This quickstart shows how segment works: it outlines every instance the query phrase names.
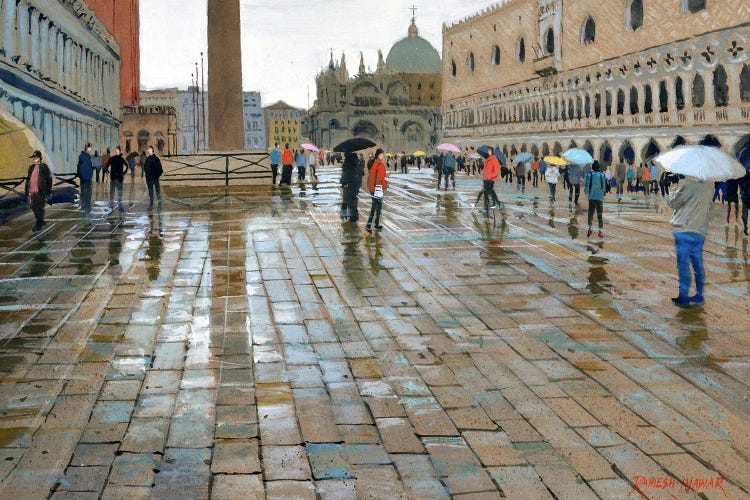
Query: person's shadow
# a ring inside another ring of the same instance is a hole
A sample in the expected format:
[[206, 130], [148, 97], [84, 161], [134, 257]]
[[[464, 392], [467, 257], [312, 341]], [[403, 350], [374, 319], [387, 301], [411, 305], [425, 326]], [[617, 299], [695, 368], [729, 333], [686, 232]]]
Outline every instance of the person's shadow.
[[150, 231], [147, 239], [148, 247], [146, 251], [147, 260], [146, 265], [147, 275], [151, 281], [155, 280], [160, 276], [161, 258], [164, 246], [162, 238], [163, 234], [162, 229], [162, 219], [160, 215], [155, 217], [153, 214], [149, 216], [150, 220]]
[[360, 243], [362, 239], [359, 224], [353, 223], [347, 223], [342, 225], [342, 237], [343, 255], [342, 264], [345, 274], [357, 289], [361, 289], [369, 287], [369, 281], [365, 271], [365, 266], [363, 262], [363, 256], [360, 247]]
[[571, 218], [568, 225], [568, 233], [571, 239], [577, 239], [579, 234], [579, 230], [577, 218], [577, 214], [575, 212], [571, 212]]
[[684, 351], [692, 353], [703, 352], [703, 344], [708, 338], [707, 324], [705, 317], [705, 310], [701, 307], [679, 308], [676, 316], [686, 335], [682, 336], [677, 339], [677, 343]]
[[377, 276], [381, 268], [382, 252], [382, 239], [379, 233], [365, 235], [365, 243], [367, 250], [369, 262], [369, 266], [371, 273], [375, 276]]

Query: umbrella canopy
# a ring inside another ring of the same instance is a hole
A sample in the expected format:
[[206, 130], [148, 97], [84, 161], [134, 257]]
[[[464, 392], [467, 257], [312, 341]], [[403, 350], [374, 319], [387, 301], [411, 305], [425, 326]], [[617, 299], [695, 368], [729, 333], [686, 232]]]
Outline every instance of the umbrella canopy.
[[353, 152], [362, 150], [370, 148], [376, 146], [376, 143], [370, 140], [365, 138], [355, 137], [356, 138], [349, 139], [339, 144], [334, 148], [334, 152]]
[[394, 153], [389, 153], [391, 152], [385, 154], [386, 157], [391, 158], [395, 156]]
[[742, 164], [734, 158], [720, 149], [714, 147], [698, 145], [681, 146], [657, 156], [653, 161], [668, 172], [694, 178], [705, 181], [719, 181], [743, 177], [747, 172]]
[[508, 162], [508, 161], [505, 155], [497, 148], [494, 150], [494, 154], [498, 159], [503, 166], [507, 166]]
[[436, 149], [439, 151], [444, 151], [449, 152], [460, 153], [460, 148], [452, 144], [448, 143], [444, 143], [439, 145]]
[[422, 157], [426, 156], [426, 153], [424, 151], [420, 150], [413, 152], [413, 156], [418, 157]]
[[578, 148], [571, 148], [563, 153], [562, 157], [569, 162], [580, 165], [592, 164], [594, 160], [592, 156], [588, 151]]
[[473, 153], [468, 156], [469, 159], [480, 159], [483, 157], [479, 154], [477, 153]]
[[557, 156], [547, 156], [542, 160], [548, 164], [558, 166], [564, 166], [568, 165], [568, 161], [564, 159]]
[[315, 152], [319, 152], [320, 150], [318, 147], [312, 144], [308, 143], [304, 143], [299, 146], [303, 149]]
[[488, 158], [489, 154], [489, 146], [485, 145], [484, 145], [477, 148], [477, 153], [483, 158]]
[[532, 154], [527, 152], [522, 152], [514, 157], [512, 163], [516, 164], [519, 163], [523, 163], [531, 161], [533, 158]]

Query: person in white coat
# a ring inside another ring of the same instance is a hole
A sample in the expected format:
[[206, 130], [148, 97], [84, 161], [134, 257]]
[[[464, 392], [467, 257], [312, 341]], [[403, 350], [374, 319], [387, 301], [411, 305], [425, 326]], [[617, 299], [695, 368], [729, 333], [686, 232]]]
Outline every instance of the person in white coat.
[[545, 174], [545, 178], [548, 183], [550, 195], [550, 201], [553, 202], [555, 201], [556, 187], [560, 177], [560, 172], [559, 168], [555, 165], [548, 165]]

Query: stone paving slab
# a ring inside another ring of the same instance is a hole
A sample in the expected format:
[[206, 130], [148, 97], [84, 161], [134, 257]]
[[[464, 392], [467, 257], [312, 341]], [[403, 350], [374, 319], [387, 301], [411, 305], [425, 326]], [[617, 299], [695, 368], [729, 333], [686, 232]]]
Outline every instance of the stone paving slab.
[[126, 213], [106, 214], [106, 185], [96, 185], [94, 214], [86, 219], [73, 205], [50, 206], [46, 230], [32, 235], [30, 213], [3, 224], [0, 242], [0, 498], [473, 498], [749, 498], [750, 414], [748, 379], [750, 344], [750, 250], [735, 222], [725, 223], [723, 206], [712, 207], [712, 225], [705, 248], [708, 276], [705, 307], [675, 311], [669, 300], [676, 286], [673, 243], [668, 224], [669, 211], [660, 197], [605, 201], [606, 238], [585, 238], [585, 212], [562, 200], [550, 205], [540, 187], [521, 194], [503, 182], [497, 187], [506, 209], [486, 216], [470, 208], [482, 181], [459, 173], [456, 192], [435, 191], [431, 170], [391, 175], [384, 211], [384, 229], [374, 233], [340, 221], [336, 169], [324, 167], [315, 182], [285, 190], [262, 188], [214, 194], [165, 186], [164, 211], [146, 213], [145, 186], [138, 181], [127, 192]]

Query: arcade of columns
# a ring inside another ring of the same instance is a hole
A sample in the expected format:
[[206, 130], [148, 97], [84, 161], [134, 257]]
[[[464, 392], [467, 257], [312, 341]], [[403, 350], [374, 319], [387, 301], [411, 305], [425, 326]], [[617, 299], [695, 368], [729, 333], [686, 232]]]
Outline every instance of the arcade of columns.
[[[446, 102], [443, 106], [446, 139], [466, 147], [487, 143], [500, 145], [511, 155], [524, 150], [539, 154], [558, 153], [572, 145], [584, 145], [606, 163], [621, 160], [624, 151], [631, 147], [636, 162], [646, 161], [656, 149], [665, 151], [679, 135], [688, 143], [697, 143], [710, 134], [714, 136], [729, 153], [736, 154], [750, 142], [750, 68], [748, 64], [750, 29], [744, 27], [699, 37], [616, 58], [591, 66], [568, 71]], [[536, 60], [534, 64], [544, 65], [544, 61]]]
[[90, 141], [99, 149], [114, 147], [118, 137], [120, 98], [119, 80], [120, 60], [118, 44], [81, 0], [0, 0], [0, 78], [4, 83], [0, 89], [0, 109], [10, 114], [30, 128], [45, 146], [47, 161], [51, 168], [58, 173], [75, 172], [75, 158], [85, 142]]

